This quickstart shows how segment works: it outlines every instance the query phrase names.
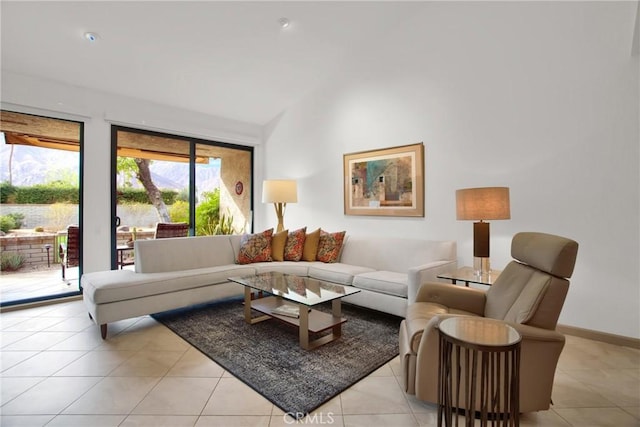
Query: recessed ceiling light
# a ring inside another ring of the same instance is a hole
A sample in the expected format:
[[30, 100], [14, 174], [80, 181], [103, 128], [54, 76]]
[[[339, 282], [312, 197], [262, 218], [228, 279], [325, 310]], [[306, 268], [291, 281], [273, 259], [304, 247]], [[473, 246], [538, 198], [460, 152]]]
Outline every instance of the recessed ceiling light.
[[283, 17], [279, 19], [278, 18], [278, 22], [283, 29], [286, 28], [287, 28], [290, 26], [290, 22], [288, 18], [284, 17]]
[[91, 32], [87, 32], [84, 34], [84, 38], [90, 42], [95, 42], [98, 40], [99, 36], [97, 33]]

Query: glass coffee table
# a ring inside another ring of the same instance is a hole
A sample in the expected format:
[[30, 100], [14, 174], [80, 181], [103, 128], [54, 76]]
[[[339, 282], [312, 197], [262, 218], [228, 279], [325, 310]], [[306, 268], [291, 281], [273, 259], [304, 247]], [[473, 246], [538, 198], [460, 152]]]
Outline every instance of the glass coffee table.
[[[267, 272], [252, 276], [240, 277], [230, 277], [229, 280], [240, 284], [244, 286], [244, 315], [246, 323], [253, 324], [273, 318], [275, 318], [299, 328], [299, 341], [302, 348], [309, 350], [335, 340], [341, 336], [341, 325], [348, 320], [341, 315], [341, 298], [360, 292], [360, 290], [315, 279], [276, 272]], [[332, 313], [327, 313], [312, 309], [312, 307], [328, 301], [332, 301]], [[314, 340], [310, 341], [309, 337], [310, 333], [319, 333], [329, 329], [333, 331]], [[251, 309], [263, 314], [257, 317], [252, 317]], [[255, 297], [254, 291], [258, 291]]]

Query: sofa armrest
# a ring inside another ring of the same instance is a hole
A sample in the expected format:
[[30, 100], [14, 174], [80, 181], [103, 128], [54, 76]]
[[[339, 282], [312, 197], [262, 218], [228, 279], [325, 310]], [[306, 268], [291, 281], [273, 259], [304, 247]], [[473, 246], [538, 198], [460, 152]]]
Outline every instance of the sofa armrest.
[[416, 297], [416, 302], [430, 302], [440, 304], [453, 309], [461, 310], [483, 316], [486, 299], [486, 293], [482, 290], [446, 284], [434, 283], [425, 283], [420, 288]]
[[429, 282], [434, 282], [438, 280], [437, 276], [442, 273], [455, 271], [457, 267], [457, 261], [453, 260], [448, 261], [437, 261], [409, 268], [408, 273], [408, 287], [407, 291], [408, 303], [410, 304], [414, 302], [421, 284]]

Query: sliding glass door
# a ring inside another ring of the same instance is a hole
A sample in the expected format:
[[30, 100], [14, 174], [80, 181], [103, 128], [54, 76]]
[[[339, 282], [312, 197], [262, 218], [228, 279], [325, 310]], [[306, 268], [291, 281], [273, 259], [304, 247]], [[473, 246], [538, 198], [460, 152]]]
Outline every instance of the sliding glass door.
[[78, 294], [83, 252], [81, 215], [82, 197], [82, 169], [83, 123], [2, 110], [0, 118], [1, 180], [0, 188], [1, 202], [0, 206], [1, 246], [0, 305], [13, 305]]
[[132, 246], [135, 239], [154, 238], [155, 225], [159, 222], [183, 222], [189, 224], [189, 235], [236, 234], [251, 230], [253, 148], [135, 129], [113, 126], [112, 131], [112, 205], [113, 221], [112, 244], [112, 268], [130, 268], [134, 263]]

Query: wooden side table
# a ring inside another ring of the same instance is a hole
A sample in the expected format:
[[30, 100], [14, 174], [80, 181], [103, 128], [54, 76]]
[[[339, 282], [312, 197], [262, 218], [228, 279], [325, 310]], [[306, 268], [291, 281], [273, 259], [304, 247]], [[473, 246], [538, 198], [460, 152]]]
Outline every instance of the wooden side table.
[[446, 318], [438, 325], [440, 350], [439, 363], [438, 406], [438, 426], [452, 426], [454, 411], [456, 415], [456, 427], [458, 423], [457, 414], [464, 410], [466, 426], [473, 427], [477, 415], [481, 426], [487, 426], [490, 420], [492, 426], [519, 426], [519, 373], [521, 336], [515, 329], [501, 321], [492, 319], [467, 316]]
[[464, 266], [452, 272], [439, 274], [437, 277], [443, 279], [451, 280], [452, 284], [456, 284], [459, 281], [464, 281], [466, 287], [469, 287], [469, 283], [473, 283], [491, 286], [501, 273], [501, 270], [492, 270], [487, 274], [476, 274], [472, 267]]

